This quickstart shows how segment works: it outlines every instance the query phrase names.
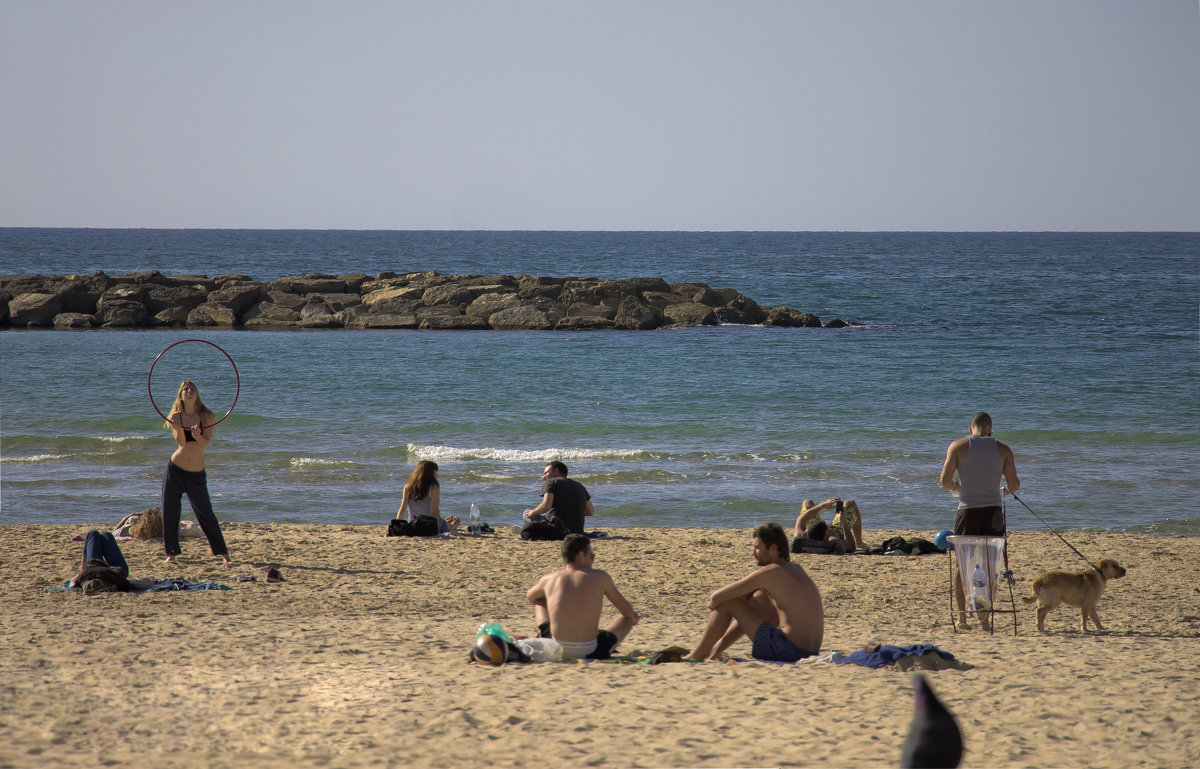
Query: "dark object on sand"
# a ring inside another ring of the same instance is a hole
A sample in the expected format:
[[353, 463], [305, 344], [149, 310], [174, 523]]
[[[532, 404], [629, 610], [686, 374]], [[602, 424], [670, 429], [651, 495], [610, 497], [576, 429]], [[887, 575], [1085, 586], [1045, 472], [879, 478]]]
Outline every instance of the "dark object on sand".
[[923, 675], [918, 673], [913, 676], [914, 702], [914, 715], [902, 753], [900, 766], [906, 769], [922, 767], [957, 767], [962, 759], [963, 751], [962, 735], [955, 718], [936, 696]]

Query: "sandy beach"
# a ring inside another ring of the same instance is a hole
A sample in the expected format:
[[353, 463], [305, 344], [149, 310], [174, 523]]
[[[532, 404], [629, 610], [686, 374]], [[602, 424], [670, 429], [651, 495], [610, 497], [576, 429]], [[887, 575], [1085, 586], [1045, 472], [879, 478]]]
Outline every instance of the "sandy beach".
[[[535, 632], [524, 592], [537, 576], [560, 565], [557, 543], [522, 543], [513, 528], [498, 526], [496, 535], [431, 539], [385, 538], [385, 526], [224, 524], [234, 563], [221, 565], [201, 539], [186, 539], [179, 564], [163, 565], [159, 540], [122, 542], [133, 577], [210, 579], [235, 588], [227, 591], [85, 595], [49, 591], [76, 573], [82, 547], [74, 537], [112, 524], [88, 526], [2, 525], [0, 608], [0, 767], [553, 766], [647, 767], [896, 766], [911, 716], [911, 671], [816, 662], [790, 665], [741, 662], [646, 665], [599, 663], [467, 664], [479, 623], [495, 620], [516, 636]], [[966, 739], [965, 767], [1186, 767], [1200, 762], [1200, 539], [1079, 531], [1063, 535], [1089, 558], [1114, 557], [1129, 569], [1126, 579], [1111, 581], [1098, 609], [1106, 630], [1081, 634], [1077, 610], [1060, 607], [1038, 633], [1032, 606], [998, 619], [995, 632], [955, 631], [950, 622], [947, 557], [794, 555], [821, 588], [827, 617], [823, 652], [851, 652], [867, 645], [931, 643], [955, 655], [962, 667], [927, 671], [930, 682], [958, 719]], [[644, 619], [618, 651], [631, 657], [697, 641], [706, 619], [708, 592], [747, 573], [752, 565], [748, 530], [613, 529], [595, 544], [597, 567], [607, 569]], [[1010, 548], [1018, 598], [1042, 570], [1084, 568], [1078, 557], [1049, 532], [1012, 534]], [[933, 532], [866, 531], [869, 545], [897, 534], [930, 538]], [[277, 566], [287, 581], [267, 584], [264, 569]], [[730, 654], [748, 659], [750, 645], [743, 639]]]

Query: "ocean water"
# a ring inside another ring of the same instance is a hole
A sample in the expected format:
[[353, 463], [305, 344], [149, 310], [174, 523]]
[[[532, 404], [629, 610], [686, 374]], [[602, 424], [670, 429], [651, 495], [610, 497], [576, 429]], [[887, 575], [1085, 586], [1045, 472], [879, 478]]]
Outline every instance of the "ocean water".
[[406, 271], [606, 277], [652, 276], [736, 288], [759, 302], [865, 323], [847, 329], [787, 329], [739, 326], [633, 332], [224, 331], [0, 331], [0, 522], [112, 522], [157, 502], [161, 473], [174, 445], [154, 407], [166, 410], [181, 378], [195, 378], [206, 402], [225, 418], [208, 453], [209, 482], [219, 518], [255, 522], [383, 523], [394, 514], [406, 475], [420, 458], [441, 465], [443, 511], [464, 514], [475, 501], [489, 522], [514, 524], [538, 498], [541, 467], [561, 458], [591, 491], [598, 513], [593, 526], [748, 527], [768, 519], [791, 525], [803, 498], [856, 498], [868, 527], [936, 531], [952, 523], [956, 501], [936, 483], [947, 444], [964, 433], [975, 410], [992, 413], [996, 435], [1015, 450], [1024, 504], [1009, 501], [1009, 525], [1018, 530], [1095, 528], [1162, 533], [1200, 534], [1200, 234], [1188, 233], [691, 233], [203, 231], [0, 229], [0, 274], [243, 273], [260, 280], [307, 273]]

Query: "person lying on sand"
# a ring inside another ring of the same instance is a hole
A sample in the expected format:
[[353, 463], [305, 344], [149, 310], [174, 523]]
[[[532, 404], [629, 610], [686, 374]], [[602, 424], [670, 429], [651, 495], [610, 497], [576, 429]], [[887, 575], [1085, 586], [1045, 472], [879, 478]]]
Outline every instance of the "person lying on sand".
[[81, 589], [86, 595], [100, 592], [129, 591], [148, 588], [153, 582], [149, 580], [129, 578], [129, 566], [112, 533], [93, 530], [85, 535], [80, 572], [70, 581], [70, 586]]
[[[589, 537], [572, 532], [566, 536], [562, 545], [563, 568], [545, 575], [527, 592], [527, 599], [533, 606], [540, 637], [552, 637], [562, 648], [564, 658], [605, 659], [641, 619], [632, 606], [618, 590], [608, 572], [592, 568], [594, 556]], [[620, 613], [604, 630], [598, 628], [605, 597]]]
[[687, 655], [686, 659], [715, 659], [744, 634], [752, 638], [752, 657], [763, 660], [792, 662], [818, 653], [823, 637], [824, 617], [820, 594], [815, 584], [800, 566], [790, 562], [787, 535], [777, 523], [767, 523], [755, 529], [753, 535], [753, 554], [759, 568], [746, 577], [723, 587], [711, 594], [707, 603], [711, 613], [708, 624], [697, 646]]
[[826, 543], [834, 548], [833, 553], [842, 554], [854, 552], [851, 544], [839, 537], [835, 529], [819, 519], [814, 519], [802, 536], [806, 539], [816, 542]]
[[800, 515], [795, 522], [793, 537], [803, 537], [806, 530], [816, 521], [822, 521], [820, 514], [822, 510], [829, 509], [834, 511], [831, 527], [842, 541], [849, 546], [842, 552], [852, 552], [864, 546], [861, 513], [855, 500], [844, 500], [834, 497], [818, 504], [811, 499], [806, 499], [802, 502]]

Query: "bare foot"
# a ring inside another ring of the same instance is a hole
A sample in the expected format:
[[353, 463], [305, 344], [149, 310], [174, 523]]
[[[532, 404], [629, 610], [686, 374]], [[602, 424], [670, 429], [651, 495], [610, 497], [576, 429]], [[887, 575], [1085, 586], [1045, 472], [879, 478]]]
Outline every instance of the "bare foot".
[[177, 561], [175, 561], [176, 556], [172, 555], [173, 556], [168, 556], [164, 561], [165, 564], [173, 564]]
[[232, 562], [230, 556], [227, 554], [225, 554], [220, 557], [222, 558], [224, 563], [227, 564], [231, 564]]

